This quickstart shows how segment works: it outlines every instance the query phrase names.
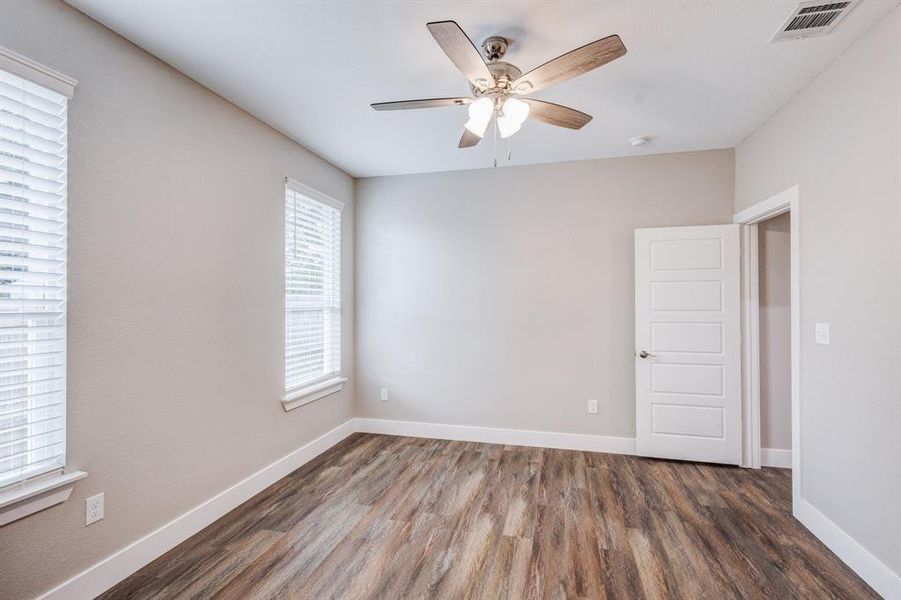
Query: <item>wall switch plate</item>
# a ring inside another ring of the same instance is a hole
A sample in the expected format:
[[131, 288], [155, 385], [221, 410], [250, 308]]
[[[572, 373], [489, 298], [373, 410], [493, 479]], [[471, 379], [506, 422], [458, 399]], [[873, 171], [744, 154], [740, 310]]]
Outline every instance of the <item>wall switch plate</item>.
[[102, 493], [87, 498], [86, 501], [85, 525], [87, 526], [104, 518], [104, 494]]
[[829, 345], [831, 344], [830, 337], [830, 323], [825, 323], [817, 322], [815, 325], [815, 344]]
[[379, 397], [381, 401], [385, 402], [389, 401], [389, 393], [388, 388], [380, 388], [380, 393]]
[[589, 399], [587, 402], [587, 409], [588, 413], [593, 414], [598, 414], [598, 400], [594, 399]]

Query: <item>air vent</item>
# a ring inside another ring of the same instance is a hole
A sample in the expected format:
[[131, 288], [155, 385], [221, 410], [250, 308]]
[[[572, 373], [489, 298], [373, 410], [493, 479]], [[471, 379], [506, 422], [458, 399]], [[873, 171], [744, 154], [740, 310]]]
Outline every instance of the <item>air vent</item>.
[[801, 3], [783, 25], [771, 41], [778, 41], [826, 35], [831, 32], [855, 5], [855, 1], [849, 1], [825, 3], [820, 0], [815, 0]]

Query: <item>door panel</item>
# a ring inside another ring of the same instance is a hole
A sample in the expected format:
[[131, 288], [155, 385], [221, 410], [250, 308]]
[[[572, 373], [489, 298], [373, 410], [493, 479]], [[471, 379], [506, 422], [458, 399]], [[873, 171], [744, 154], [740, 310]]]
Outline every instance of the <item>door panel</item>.
[[[713, 311], [720, 312], [723, 307], [723, 291], [721, 282], [715, 281], [654, 281], [650, 283], [651, 301], [651, 309], [656, 312], [665, 311]], [[660, 270], [653, 273], [659, 274]]]
[[652, 410], [654, 434], [665, 434], [688, 435], [718, 438], [723, 435], [723, 409], [718, 407], [686, 406], [659, 404], [654, 404]]
[[723, 328], [722, 323], [685, 323], [651, 322], [651, 352], [680, 352], [721, 353], [723, 348]]
[[694, 395], [723, 396], [723, 369], [722, 365], [658, 363], [651, 363], [651, 370], [652, 379], [651, 392], [656, 393], [685, 394]]
[[696, 270], [721, 268], [722, 252], [721, 241], [717, 239], [702, 239], [698, 240], [660, 240], [651, 242], [651, 269], [656, 270], [676, 270], [689, 269]]
[[[639, 455], [732, 464], [739, 464], [741, 459], [740, 302], [740, 253], [738, 224], [696, 227], [641, 229], [635, 231], [636, 321], [636, 395], [637, 447]], [[645, 359], [638, 356], [641, 351], [648, 353]]]

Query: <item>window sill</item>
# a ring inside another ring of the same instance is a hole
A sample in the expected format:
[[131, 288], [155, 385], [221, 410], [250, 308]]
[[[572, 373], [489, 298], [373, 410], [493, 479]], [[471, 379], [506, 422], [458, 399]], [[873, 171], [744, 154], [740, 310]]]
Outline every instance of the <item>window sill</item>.
[[88, 473], [81, 471], [72, 472], [15, 485], [8, 489], [0, 490], [0, 526], [4, 525], [44, 509], [63, 502], [70, 496], [75, 482], [86, 477]]
[[282, 400], [282, 405], [285, 411], [289, 411], [341, 390], [347, 381], [345, 377], [336, 377], [308, 387], [293, 391], [285, 396]]

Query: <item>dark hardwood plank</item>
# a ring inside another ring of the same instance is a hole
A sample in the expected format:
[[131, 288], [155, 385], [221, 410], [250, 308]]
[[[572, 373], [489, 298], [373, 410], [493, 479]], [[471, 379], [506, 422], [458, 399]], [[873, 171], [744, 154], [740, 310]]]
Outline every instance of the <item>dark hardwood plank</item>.
[[773, 469], [753, 470], [586, 452], [356, 434], [270, 487], [102, 595], [103, 600], [162, 598], [271, 599], [280, 598], [498, 598], [543, 600], [547, 598], [624, 599], [645, 598], [877, 598], [876, 594], [791, 516], [791, 484], [789, 472]]

